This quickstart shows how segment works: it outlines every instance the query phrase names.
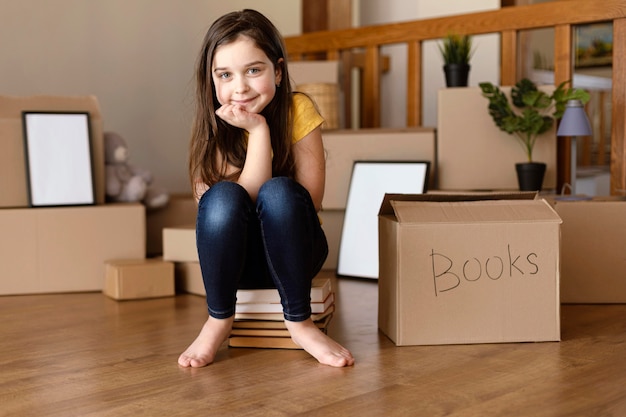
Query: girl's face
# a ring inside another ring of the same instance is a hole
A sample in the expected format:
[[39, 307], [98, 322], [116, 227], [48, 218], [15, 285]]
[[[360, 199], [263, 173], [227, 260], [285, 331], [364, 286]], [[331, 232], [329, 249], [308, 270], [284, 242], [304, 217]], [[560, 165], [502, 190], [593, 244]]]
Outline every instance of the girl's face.
[[219, 46], [215, 51], [212, 66], [212, 76], [216, 91], [216, 95], [221, 105], [233, 104], [241, 106], [247, 111], [253, 113], [260, 113], [272, 100], [276, 91], [276, 86], [280, 83], [282, 75], [280, 69], [275, 67], [263, 51], [257, 47], [252, 39], [246, 36], [239, 36], [235, 41]]

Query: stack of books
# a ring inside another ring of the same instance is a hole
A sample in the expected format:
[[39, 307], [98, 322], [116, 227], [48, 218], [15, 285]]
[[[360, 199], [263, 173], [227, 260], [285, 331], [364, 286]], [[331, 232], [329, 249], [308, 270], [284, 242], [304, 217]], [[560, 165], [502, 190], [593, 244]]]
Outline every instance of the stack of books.
[[[280, 297], [276, 289], [258, 289], [256, 290], [238, 290], [235, 319], [229, 341], [229, 346], [236, 347], [277, 348], [290, 349], [302, 349], [293, 342], [285, 325]], [[334, 300], [334, 293], [330, 278], [317, 277], [312, 280], [311, 297], [312, 318], [315, 323], [322, 331], [326, 332], [335, 309]]]

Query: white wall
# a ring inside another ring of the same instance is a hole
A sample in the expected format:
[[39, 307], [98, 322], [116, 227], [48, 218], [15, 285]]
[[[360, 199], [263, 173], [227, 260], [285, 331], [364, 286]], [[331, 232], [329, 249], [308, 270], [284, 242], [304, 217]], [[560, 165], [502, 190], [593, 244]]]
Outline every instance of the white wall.
[[[385, 1], [373, 0], [354, 0], [359, 2], [360, 26], [413, 20], [480, 11], [500, 9], [500, 0], [389, 0]], [[382, 77], [382, 107], [381, 124], [386, 127], [406, 127], [406, 81], [407, 77], [406, 48], [402, 46], [389, 46], [382, 49], [383, 54], [390, 56], [391, 70]], [[424, 42], [423, 49], [423, 125], [433, 127], [437, 125], [437, 93], [440, 88], [445, 88], [445, 80], [442, 67], [443, 63], [437, 45], [437, 41]], [[495, 35], [474, 36], [475, 53], [471, 62], [469, 85], [474, 86], [483, 81], [499, 83], [499, 37]]]
[[301, 10], [299, 0], [232, 0], [225, 2], [210, 0], [59, 0], [50, 1], [32, 0], [0, 0], [0, 94], [21, 96], [42, 94], [61, 95], [96, 95], [100, 102], [105, 130], [119, 132], [129, 143], [132, 164], [153, 170], [157, 182], [172, 192], [189, 192], [187, 173], [187, 158], [193, 94], [193, 68], [205, 32], [214, 19], [227, 12], [244, 8], [254, 8], [266, 14], [286, 36], [301, 34]]

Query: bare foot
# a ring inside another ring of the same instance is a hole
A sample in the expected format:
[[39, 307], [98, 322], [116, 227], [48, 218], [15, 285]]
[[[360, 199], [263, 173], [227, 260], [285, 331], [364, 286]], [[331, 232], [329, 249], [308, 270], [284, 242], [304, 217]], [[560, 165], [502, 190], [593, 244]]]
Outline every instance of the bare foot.
[[218, 350], [221, 345], [228, 337], [231, 331], [234, 319], [234, 316], [227, 319], [218, 319], [209, 317], [195, 340], [180, 356], [178, 360], [179, 365], [185, 367], [192, 367], [196, 368], [205, 366], [212, 363]]
[[351, 353], [345, 348], [322, 332], [310, 319], [300, 322], [285, 321], [293, 341], [314, 357], [322, 364], [338, 367], [351, 366], [355, 361]]

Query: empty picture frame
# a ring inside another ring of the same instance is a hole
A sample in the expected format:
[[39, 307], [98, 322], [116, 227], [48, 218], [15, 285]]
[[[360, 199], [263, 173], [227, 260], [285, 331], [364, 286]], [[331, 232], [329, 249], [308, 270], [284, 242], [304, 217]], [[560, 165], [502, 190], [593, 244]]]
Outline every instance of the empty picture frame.
[[26, 112], [22, 113], [28, 186], [30, 206], [35, 207], [76, 205], [90, 205], [95, 203], [90, 140], [90, 127], [89, 114], [85, 112]]
[[430, 161], [356, 161], [353, 166], [338, 256], [337, 276], [341, 276], [378, 279], [378, 212], [383, 199], [386, 193], [410, 194], [420, 194], [426, 192]]

